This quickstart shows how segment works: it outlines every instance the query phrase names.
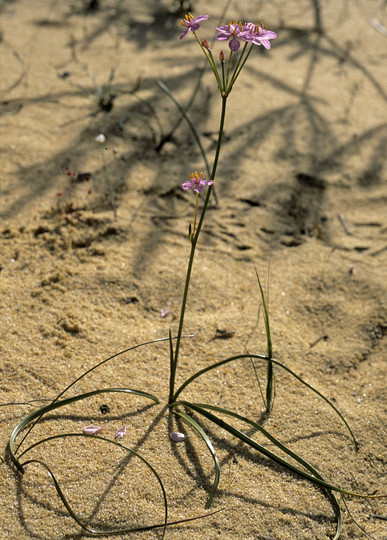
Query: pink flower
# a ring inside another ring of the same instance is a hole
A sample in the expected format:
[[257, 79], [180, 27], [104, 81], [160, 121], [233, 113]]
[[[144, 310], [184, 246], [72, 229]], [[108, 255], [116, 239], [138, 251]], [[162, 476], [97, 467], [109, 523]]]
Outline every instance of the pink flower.
[[126, 434], [126, 427], [124, 424], [122, 427], [117, 429], [115, 436], [118, 439], [123, 439]]
[[244, 26], [244, 30], [245, 30], [241, 39], [246, 42], [249, 42], [256, 45], [263, 45], [267, 49], [271, 49], [271, 44], [269, 40], [277, 38], [277, 34], [275, 32], [267, 30], [261, 21], [261, 25], [256, 24], [252, 23], [248, 23]]
[[100, 431], [101, 431], [105, 428], [102, 426], [90, 425], [83, 427], [83, 433], [91, 435], [93, 435]]
[[170, 310], [169, 308], [164, 308], [162, 309], [161, 309], [160, 313], [160, 317], [163, 318], [164, 318], [169, 314]]
[[202, 190], [204, 185], [205, 186], [211, 185], [215, 182], [212, 180], [205, 180], [202, 172], [199, 176], [196, 171], [190, 175], [190, 180], [182, 184], [182, 186], [183, 190], [187, 191], [188, 190], [192, 187], [195, 192], [200, 193]]
[[230, 40], [228, 45], [232, 52], [236, 52], [240, 48], [240, 44], [239, 39], [243, 39], [244, 28], [241, 22], [238, 23], [235, 19], [234, 23], [230, 22], [226, 25], [219, 27], [215, 27], [220, 33], [216, 37], [217, 40]]
[[198, 23], [204, 20], [207, 20], [209, 16], [207, 15], [202, 15], [195, 18], [193, 17], [191, 13], [187, 13], [189, 14], [184, 17], [186, 18], [181, 20], [181, 25], [186, 27], [186, 28], [180, 35], [180, 39], [181, 39], [186, 35], [188, 31], [195, 31], [199, 29], [200, 25]]

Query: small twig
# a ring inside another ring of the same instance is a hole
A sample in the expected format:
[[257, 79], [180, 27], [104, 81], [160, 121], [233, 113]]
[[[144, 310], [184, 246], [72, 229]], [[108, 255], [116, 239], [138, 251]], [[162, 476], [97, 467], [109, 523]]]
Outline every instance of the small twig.
[[378, 19], [374, 18], [369, 18], [368, 21], [373, 28], [382, 35], [386, 37], [387, 35], [387, 29], [382, 25]]
[[42, 398], [38, 399], [35, 399], [27, 401], [21, 402], [14, 402], [2, 403], [1, 402], [0, 407], [6, 406], [17, 405], [29, 405], [35, 402], [42, 402], [51, 401], [54, 399], [52, 398]]
[[308, 346], [310, 346], [310, 348], [312, 348], [317, 345], [321, 340], [326, 341], [328, 339], [328, 335], [324, 334], [318, 338]]
[[346, 234], [350, 236], [352, 235], [352, 233], [349, 229], [346, 221], [344, 217], [339, 213], [337, 216]]
[[382, 520], [387, 521], [387, 515], [380, 515], [374, 514], [370, 514], [370, 517], [375, 519], [379, 519]]
[[350, 517], [358, 528], [362, 531], [365, 535], [373, 540], [377, 540], [377, 539], [366, 531], [354, 518], [349, 510], [344, 497], [341, 497], [343, 503]]
[[15, 57], [20, 63], [22, 67], [22, 69], [21, 73], [16, 81], [7, 88], [0, 93], [5, 93], [9, 92], [18, 86], [22, 81], [27, 71], [27, 67], [23, 59], [20, 55], [15, 49], [12, 53]]

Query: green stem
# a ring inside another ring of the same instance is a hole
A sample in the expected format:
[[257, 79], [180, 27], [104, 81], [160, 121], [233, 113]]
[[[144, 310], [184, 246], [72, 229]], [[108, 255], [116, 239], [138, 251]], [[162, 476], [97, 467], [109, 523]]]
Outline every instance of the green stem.
[[[230, 52], [227, 71], [226, 84], [226, 86], [227, 88], [228, 86], [230, 72], [231, 64], [233, 53], [232, 49]], [[225, 87], [225, 92], [226, 90], [226, 88]]]
[[253, 48], [253, 47], [252, 43], [247, 53], [246, 52], [247, 43], [245, 43], [244, 47], [237, 64], [235, 68], [229, 84], [228, 85], [226, 89], [226, 93], [228, 94], [230, 93], [235, 82], [240, 73], [244, 66]]
[[[196, 247], [208, 205], [212, 191], [212, 185], [208, 188], [206, 197], [200, 216], [198, 224], [191, 237], [191, 250], [187, 270], [180, 314], [179, 325], [176, 340], [176, 344], [173, 361], [171, 359], [170, 373], [169, 396], [168, 404], [174, 401], [173, 397], [174, 391], [176, 373], [180, 348], [180, 345], [183, 327], [191, 275], [194, 259]], [[216, 173], [222, 142], [223, 138], [224, 126], [226, 111], [227, 96], [222, 96], [222, 105], [217, 145], [211, 176], [214, 181]]]
[[198, 192], [196, 192], [196, 199], [195, 210], [194, 221], [193, 230], [193, 234], [195, 234], [196, 227], [197, 221], [198, 206], [199, 196]]
[[206, 49], [198, 37], [195, 31], [193, 33], [206, 58], [210, 65], [216, 78], [218, 83], [219, 89], [221, 92], [222, 87], [220, 78], [219, 73], [216, 66], [215, 61], [213, 57], [212, 52]]

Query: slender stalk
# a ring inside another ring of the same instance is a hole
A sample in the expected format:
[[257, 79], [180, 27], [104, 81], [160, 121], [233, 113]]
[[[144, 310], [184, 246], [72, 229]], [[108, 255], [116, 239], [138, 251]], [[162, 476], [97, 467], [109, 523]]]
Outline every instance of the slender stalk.
[[[169, 330], [169, 342], [170, 348], [169, 346], [170, 352], [170, 373], [172, 373], [174, 369], [174, 354], [172, 338], [172, 334], [170, 328]], [[170, 387], [170, 392], [173, 392], [173, 387], [171, 386], [172, 380], [171, 376], [169, 381]]]
[[226, 88], [225, 71], [225, 69], [224, 60], [221, 60], [222, 77], [222, 80], [223, 85], [222, 87], [224, 91]]
[[227, 73], [226, 82], [226, 86], [228, 86], [230, 71], [232, 59], [233, 53], [233, 52], [231, 49], [228, 64]]
[[251, 47], [245, 55], [247, 44], [246, 42], [245, 45], [237, 65], [235, 69], [229, 85], [228, 86], [226, 90], [227, 93], [230, 93], [235, 82], [240, 73], [244, 66], [253, 48], [253, 45], [249, 46]]
[[[206, 212], [211, 194], [213, 185], [208, 188], [205, 201], [202, 209], [197, 227], [191, 236], [191, 249], [186, 274], [185, 284], [180, 312], [179, 325], [176, 340], [175, 350], [173, 360], [171, 358], [170, 369], [169, 397], [168, 402], [169, 404], [173, 402], [173, 398], [176, 373], [179, 355], [181, 338], [182, 334], [187, 301], [191, 276], [195, 253], [197, 243]], [[216, 173], [223, 138], [224, 126], [226, 111], [227, 96], [222, 96], [222, 105], [217, 145], [211, 176], [214, 181]]]
[[198, 192], [196, 192], [196, 199], [195, 210], [194, 221], [193, 230], [193, 234], [195, 234], [196, 227], [197, 221], [198, 206], [199, 196]]
[[213, 57], [212, 52], [206, 49], [198, 37], [195, 31], [193, 33], [206, 58], [210, 65], [217, 80], [219, 87], [220, 89], [221, 87], [221, 83], [219, 74]]

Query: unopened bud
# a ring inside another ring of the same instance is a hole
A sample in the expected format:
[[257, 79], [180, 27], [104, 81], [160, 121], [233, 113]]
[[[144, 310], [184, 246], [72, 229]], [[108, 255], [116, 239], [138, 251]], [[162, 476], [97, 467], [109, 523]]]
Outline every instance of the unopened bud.
[[202, 43], [202, 46], [206, 49], [211, 52], [210, 46], [208, 40], [205, 38]]
[[220, 62], [224, 63], [225, 59], [225, 56], [223, 50], [221, 50], [219, 54], [219, 58]]

